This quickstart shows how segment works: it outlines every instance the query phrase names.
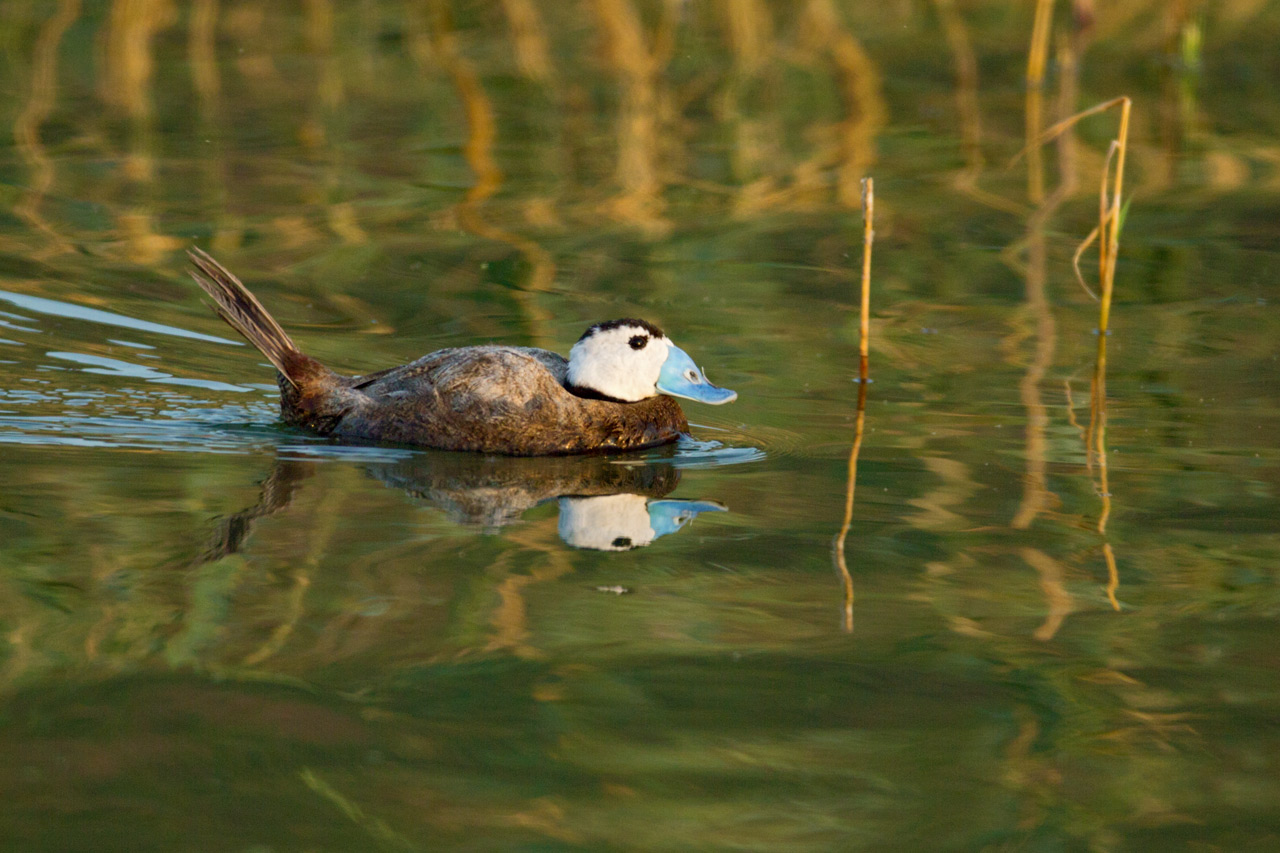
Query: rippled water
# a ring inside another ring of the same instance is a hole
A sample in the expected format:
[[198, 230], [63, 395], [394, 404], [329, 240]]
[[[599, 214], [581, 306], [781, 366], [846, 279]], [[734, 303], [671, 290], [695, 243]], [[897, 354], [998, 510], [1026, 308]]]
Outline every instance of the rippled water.
[[[17, 850], [1061, 850], [1270, 849], [1279, 845], [1278, 530], [1277, 107], [1272, 91], [1278, 4], [1100, 4], [1092, 28], [1057, 9], [1041, 124], [1122, 93], [1134, 97], [1125, 218], [1104, 372], [1098, 374], [1098, 307], [1077, 283], [1071, 258], [1091, 226], [1114, 116], [1097, 117], [1043, 152], [1043, 188], [1027, 177], [1025, 116], [1036, 111], [1023, 78], [1033, 13], [1004, 4], [745, 3], [261, 4], [7, 4], [0, 109], [12, 132], [0, 166], [8, 211], [0, 220], [0, 749], [0, 847]], [[401, 363], [441, 347], [500, 341], [566, 351], [589, 323], [622, 315], [650, 318], [740, 399], [728, 407], [685, 406], [693, 434], [674, 446], [618, 456], [524, 460], [333, 442], [280, 425], [273, 371], [202, 304], [182, 251], [196, 242], [240, 274], [309, 354], [353, 375]], [[877, 189], [869, 386], [858, 379], [859, 178], [871, 173]]]

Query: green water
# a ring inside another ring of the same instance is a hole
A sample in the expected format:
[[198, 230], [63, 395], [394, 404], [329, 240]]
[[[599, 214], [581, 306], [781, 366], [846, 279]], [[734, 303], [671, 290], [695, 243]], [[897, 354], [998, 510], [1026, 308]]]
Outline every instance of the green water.
[[[1280, 848], [1280, 512], [1277, 283], [1280, 279], [1280, 3], [1102, 3], [1090, 28], [1055, 9], [1040, 125], [1121, 94], [1133, 97], [1122, 234], [1102, 393], [1096, 396], [1098, 308], [1072, 272], [1072, 254], [1097, 220], [1099, 177], [1119, 114], [1097, 115], [1042, 151], [1039, 202], [1024, 155], [1031, 3], [570, 3], [204, 3], [5, 2], [0, 19], [0, 309], [0, 847], [19, 851], [674, 850], [1262, 850]], [[592, 321], [638, 315], [659, 324], [739, 400], [723, 408], [687, 405], [693, 438], [626, 458], [511, 460], [329, 442], [279, 425], [272, 371], [207, 309], [185, 271], [184, 248], [195, 242], [240, 274], [309, 354], [352, 374], [399, 364], [440, 347], [499, 341], [566, 350]], [[876, 185], [870, 364], [843, 572], [836, 557], [858, 420], [859, 178]], [[660, 502], [692, 519], [662, 531], [635, 525]], [[1092, 248], [1080, 270], [1096, 286]]]

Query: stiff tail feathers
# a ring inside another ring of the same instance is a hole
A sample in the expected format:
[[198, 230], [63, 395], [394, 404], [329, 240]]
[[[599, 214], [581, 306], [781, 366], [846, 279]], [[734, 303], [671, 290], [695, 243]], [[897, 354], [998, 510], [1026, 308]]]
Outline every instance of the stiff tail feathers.
[[214, 309], [219, 316], [259, 350], [293, 386], [297, 387], [316, 362], [302, 354], [285, 331], [237, 277], [201, 249], [192, 247], [188, 252], [195, 266], [191, 273], [194, 280], [214, 302]]

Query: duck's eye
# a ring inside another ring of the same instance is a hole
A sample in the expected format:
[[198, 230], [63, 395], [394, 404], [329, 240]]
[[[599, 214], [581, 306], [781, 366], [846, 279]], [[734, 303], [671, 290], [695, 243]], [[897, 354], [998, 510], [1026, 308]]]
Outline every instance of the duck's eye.
[[629, 345], [634, 350], [642, 350], [647, 344], [650, 338], [646, 335], [635, 335], [629, 339]]
[[694, 384], [701, 383], [702, 379], [699, 373], [694, 368], [690, 368], [684, 372], [685, 379]]

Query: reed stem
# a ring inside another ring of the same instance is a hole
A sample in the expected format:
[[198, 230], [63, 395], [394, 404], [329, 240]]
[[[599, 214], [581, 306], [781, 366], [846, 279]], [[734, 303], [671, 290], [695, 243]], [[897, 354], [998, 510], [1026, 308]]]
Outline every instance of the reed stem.
[[1039, 205], [1044, 200], [1044, 177], [1039, 147], [1033, 144], [1040, 131], [1043, 97], [1043, 85], [1046, 66], [1054, 0], [1037, 0], [1025, 78], [1027, 86], [1026, 138], [1028, 148], [1028, 195], [1033, 204]]
[[865, 413], [869, 360], [868, 356], [871, 259], [874, 234], [874, 181], [869, 176], [861, 181], [864, 230], [861, 288], [859, 389], [857, 401], [854, 440], [848, 457], [845, 502], [842, 524], [834, 542], [834, 559], [843, 582], [844, 594], [842, 627], [847, 632], [852, 632], [854, 593], [853, 578], [846, 561], [845, 544], [852, 522], [857, 473], [857, 467], [865, 429]]
[[1099, 225], [1101, 273], [1101, 300], [1099, 320], [1099, 334], [1105, 336], [1107, 332], [1118, 250], [1122, 208], [1122, 192], [1127, 149], [1127, 138], [1132, 100], [1126, 96], [1118, 99], [1121, 109], [1120, 124], [1116, 142], [1115, 167], [1115, 177], [1109, 205], [1106, 204], [1104, 188], [1102, 212]]
[[874, 182], [872, 177], [862, 179], [862, 203], [864, 226], [864, 239], [862, 263], [860, 328], [860, 353], [859, 374], [860, 382], [864, 383], [868, 382], [869, 357], [869, 320], [872, 247], [874, 238]]

